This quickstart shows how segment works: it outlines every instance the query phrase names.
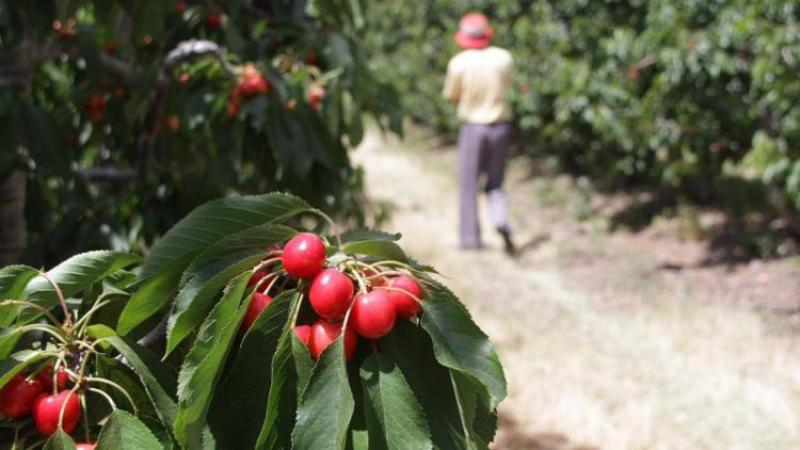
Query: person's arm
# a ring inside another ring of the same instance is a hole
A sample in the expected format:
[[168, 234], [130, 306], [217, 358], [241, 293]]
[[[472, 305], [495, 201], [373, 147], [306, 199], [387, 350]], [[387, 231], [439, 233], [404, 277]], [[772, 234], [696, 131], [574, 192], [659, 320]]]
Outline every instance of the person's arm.
[[442, 95], [445, 99], [453, 103], [457, 103], [460, 97], [461, 89], [461, 73], [455, 68], [452, 59], [448, 65], [448, 66], [448, 67], [443, 90]]

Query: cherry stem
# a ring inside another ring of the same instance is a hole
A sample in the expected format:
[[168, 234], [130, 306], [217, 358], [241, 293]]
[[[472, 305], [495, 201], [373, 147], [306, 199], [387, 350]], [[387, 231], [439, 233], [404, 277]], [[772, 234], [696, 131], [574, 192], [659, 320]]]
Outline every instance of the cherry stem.
[[104, 378], [98, 377], [87, 377], [87, 382], [91, 383], [94, 382], [104, 384], [111, 386], [115, 388], [122, 393], [130, 404], [134, 413], [134, 415], [138, 415], [138, 409], [135, 403], [130, 395], [127, 390], [118, 384], [110, 380]]
[[41, 270], [40, 275], [44, 278], [50, 283], [53, 288], [58, 299], [65, 317], [64, 322], [64, 326], [70, 328], [72, 327], [72, 320], [63, 293], [58, 285], [48, 276], [46, 272], [42, 271]]
[[330, 226], [335, 238], [338, 249], [342, 247], [342, 243], [341, 238], [338, 227], [332, 219], [325, 213], [318, 209], [312, 209], [311, 211], [324, 219]]
[[394, 287], [384, 286], [379, 289], [381, 289], [399, 292], [407, 295], [413, 299], [418, 303], [422, 303], [421, 299], [410, 292], [404, 289], [396, 288]]
[[[75, 329], [81, 328], [76, 335], [80, 336], [83, 331], [88, 325], [89, 321], [94, 313], [111, 302], [110, 300], [106, 300], [95, 303], [92, 308], [83, 315], [74, 325]], [[84, 325], [82, 329], [80, 325]]]
[[270, 291], [274, 286], [276, 284], [280, 277], [276, 276], [274, 277], [273, 277], [269, 285], [267, 285], [267, 286], [263, 292], [263, 293], [268, 295]]
[[113, 400], [108, 394], [101, 390], [96, 388], [88, 388], [88, 391], [93, 392], [105, 398], [106, 400], [110, 405], [112, 409], [112, 411], [117, 409], [116, 403]]
[[268, 258], [262, 261], [253, 269], [253, 273], [257, 272], [269, 266], [274, 263], [278, 262], [282, 259], [281, 258], [280, 256], [274, 256], [276, 257]]
[[270, 289], [274, 283], [274, 281], [278, 279], [279, 275], [278, 273], [274, 272], [268, 274], [263, 277], [256, 283], [254, 292], [259, 292], [259, 290], [263, 284], [272, 279], [273, 282], [268, 286], [264, 293], [266, 293], [268, 289]]
[[[91, 441], [90, 429], [89, 428], [88, 420], [83, 420], [84, 436], [87, 443]], [[86, 399], [83, 395], [80, 399], [81, 406], [84, 413], [84, 417], [88, 417], [88, 411], [86, 405]]]
[[61, 326], [61, 324], [49, 310], [35, 303], [23, 300], [5, 300], [0, 302], [0, 306], [11, 305], [15, 304], [25, 306], [34, 309], [38, 310], [44, 314], [53, 324], [57, 326]]
[[[300, 292], [297, 303], [294, 308], [295, 309], [292, 311], [291, 324], [292, 329], [296, 324], [297, 318], [304, 298], [304, 294], [303, 294], [301, 289], [298, 289], [298, 292]], [[299, 288], [303, 286], [301, 281], [301, 286], [298, 286]]]
[[16, 330], [20, 333], [25, 333], [29, 331], [40, 331], [46, 333], [55, 338], [62, 343], [66, 345], [67, 340], [52, 329], [54, 327], [48, 325], [40, 324], [29, 324], [31, 325], [26, 325]]
[[[66, 400], [62, 403], [61, 408], [59, 413], [58, 428], [63, 428], [63, 420], [67, 404], [67, 400], [73, 395], [78, 395], [77, 391], [80, 386], [77, 382], [74, 387], [70, 390], [68, 395], [66, 396]], [[80, 395], [78, 398], [80, 402]]]

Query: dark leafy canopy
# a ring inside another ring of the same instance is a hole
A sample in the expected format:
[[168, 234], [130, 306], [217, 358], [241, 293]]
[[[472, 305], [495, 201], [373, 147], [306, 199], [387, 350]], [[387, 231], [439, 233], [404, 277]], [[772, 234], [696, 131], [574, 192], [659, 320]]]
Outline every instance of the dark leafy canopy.
[[[149, 295], [160, 295], [159, 309], [132, 325], [146, 336], [141, 339], [119, 333], [131, 316], [127, 309], [107, 320], [98, 315], [87, 319], [86, 340], [77, 348], [96, 347], [102, 351], [90, 368], [92, 377], [106, 377], [129, 393], [122, 396], [116, 388], [106, 394], [121, 407], [108, 416], [94, 409], [97, 402], [87, 401], [92, 433], [101, 448], [155, 449], [160, 448], [378, 449], [482, 449], [492, 441], [497, 426], [495, 409], [506, 393], [504, 374], [491, 344], [456, 297], [406, 256], [395, 235], [372, 231], [348, 232], [348, 243], [332, 248], [329, 263], [358, 268], [359, 260], [396, 267], [409, 266], [425, 288], [419, 320], [399, 320], [388, 336], [373, 342], [363, 339], [353, 360], [346, 359], [341, 335], [314, 361], [294, 330], [297, 323], [308, 323], [313, 314], [305, 295], [308, 282], [284, 278], [279, 263], [266, 248], [286, 242], [298, 231], [286, 225], [309, 206], [298, 199], [283, 194], [224, 199], [200, 208], [173, 228], [140, 267], [130, 268], [137, 260], [123, 253], [95, 252], [77, 255], [47, 272], [62, 283], [68, 309], [76, 312], [103, 304], [98, 283], [130, 307]], [[33, 300], [57, 315], [61, 306], [39, 301], [56, 294], [37, 278], [39, 272], [21, 265], [0, 270], [0, 287], [6, 295]], [[30, 374], [60, 350], [52, 344], [44, 350], [25, 344], [0, 361], [0, 386], [19, 373]], [[246, 331], [240, 328], [257, 288], [248, 285], [256, 267], [268, 267], [282, 280], [269, 292], [274, 297]], [[48, 441], [48, 448], [72, 448], [74, 437], [57, 434]], [[22, 330], [18, 313], [7, 330]], [[13, 349], [17, 341], [8, 341], [4, 346]], [[68, 335], [55, 325], [48, 329]], [[166, 353], [161, 361], [153, 350]]]
[[385, 2], [369, 11], [367, 46], [380, 66], [393, 68], [381, 74], [403, 91], [404, 110], [422, 120], [448, 128], [456, 126], [453, 111], [439, 96], [448, 59], [458, 51], [452, 39], [459, 17], [470, 9], [486, 12], [492, 20], [497, 44], [510, 49], [517, 61], [513, 94], [513, 120], [529, 153], [557, 157], [565, 169], [577, 170], [614, 183], [636, 181], [702, 198], [711, 195], [722, 177], [734, 174], [770, 183], [797, 212], [800, 208], [800, 95], [796, 83], [800, 62], [795, 28], [800, 11], [795, 0], [643, 1], [438, 0], [429, 2]]
[[[277, 190], [292, 191], [327, 211], [359, 219], [361, 172], [350, 163], [346, 148], [359, 143], [364, 133], [363, 116], [370, 116], [383, 127], [400, 128], [393, 89], [377, 81], [359, 43], [367, 1], [261, 1], [127, 0], [35, 1], [0, 0], [0, 58], [3, 62], [0, 95], [0, 179], [4, 179], [14, 165], [26, 168], [28, 175], [28, 250], [25, 258], [34, 266], [49, 265], [80, 251], [96, 248], [139, 249], [147, 246], [194, 207], [206, 201], [235, 193], [255, 193]], [[269, 80], [271, 92], [242, 100], [238, 112], [228, 113], [240, 67], [251, 63]], [[188, 39], [203, 39], [213, 44], [206, 53], [177, 52], [166, 65], [168, 54]], [[325, 90], [318, 109], [309, 100], [310, 91]], [[210, 17], [221, 13], [219, 27]]]

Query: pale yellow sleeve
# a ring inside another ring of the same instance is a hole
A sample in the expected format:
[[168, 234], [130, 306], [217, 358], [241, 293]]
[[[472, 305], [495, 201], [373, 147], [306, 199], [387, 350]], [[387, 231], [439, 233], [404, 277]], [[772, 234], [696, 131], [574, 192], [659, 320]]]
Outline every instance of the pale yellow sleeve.
[[452, 102], [456, 102], [459, 100], [461, 93], [461, 72], [455, 65], [452, 60], [448, 65], [447, 73], [442, 94], [445, 99]]

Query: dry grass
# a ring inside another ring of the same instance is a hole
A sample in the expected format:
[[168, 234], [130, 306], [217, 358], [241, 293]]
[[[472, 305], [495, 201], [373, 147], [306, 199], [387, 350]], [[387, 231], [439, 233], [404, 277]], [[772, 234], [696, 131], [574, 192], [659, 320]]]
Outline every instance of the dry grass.
[[[743, 281], [736, 273], [692, 271], [666, 272], [658, 270], [661, 252], [674, 246], [667, 237], [653, 242], [631, 235], [607, 234], [600, 218], [579, 222], [570, 215], [570, 186], [550, 180], [525, 180], [525, 168], [512, 169], [508, 185], [522, 242], [530, 242], [530, 249], [517, 260], [508, 259], [496, 249], [478, 253], [456, 251], [455, 222], [454, 151], [433, 151], [431, 141], [418, 136], [404, 145], [370, 134], [355, 157], [366, 167], [368, 192], [373, 199], [392, 203], [394, 210], [389, 228], [404, 233], [403, 245], [416, 257], [435, 265], [469, 306], [478, 323], [491, 335], [507, 371], [510, 397], [500, 406], [501, 426], [494, 449], [800, 449], [800, 335], [787, 319], [758, 313], [734, 281]], [[491, 235], [486, 237], [488, 244], [499, 250], [500, 243]]]

